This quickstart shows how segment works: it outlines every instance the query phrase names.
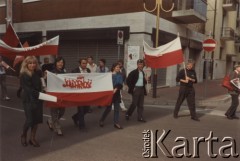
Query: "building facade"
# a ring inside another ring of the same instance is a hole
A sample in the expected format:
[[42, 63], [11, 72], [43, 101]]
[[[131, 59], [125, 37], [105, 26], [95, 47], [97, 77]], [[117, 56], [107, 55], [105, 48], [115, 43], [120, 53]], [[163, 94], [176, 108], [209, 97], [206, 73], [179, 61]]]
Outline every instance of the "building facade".
[[214, 38], [217, 42], [216, 48], [213, 52], [209, 53], [205, 53], [206, 66], [209, 70], [209, 76], [212, 72], [212, 78], [215, 79], [223, 78], [225, 74], [230, 72], [233, 68], [235, 64], [239, 63], [240, 58], [239, 55], [240, 40], [239, 37], [239, 1], [237, 0], [208, 0], [208, 10], [207, 14], [208, 20], [206, 24], [206, 33], [210, 34], [212, 38]]
[[[125, 63], [125, 68], [130, 68], [128, 57], [130, 47], [134, 47], [138, 50], [139, 58], [143, 58], [143, 39], [153, 48], [156, 40], [156, 12], [150, 13], [145, 11], [142, 0], [95, 0], [93, 1], [84, 0], [12, 0], [12, 16], [10, 20], [13, 24], [15, 30], [22, 41], [28, 41], [32, 46], [57, 35], [60, 35], [59, 50], [59, 55], [63, 56], [66, 60], [66, 69], [69, 71], [78, 65], [78, 58], [92, 55], [96, 63], [102, 58], [106, 59], [108, 68], [118, 59], [123, 59]], [[162, 9], [160, 13], [159, 41], [158, 45], [162, 45], [174, 39], [179, 35], [180, 36], [185, 60], [192, 59], [196, 62], [195, 67], [199, 81], [202, 81], [204, 77], [204, 67], [205, 57], [202, 47], [202, 41], [206, 38], [205, 33], [205, 25], [207, 18], [207, 3], [203, 0], [164, 0], [162, 5], [164, 9], [170, 9], [174, 2], [173, 12], [164, 12]], [[175, 78], [178, 71], [181, 68], [179, 64], [170, 67], [157, 70], [158, 78], [158, 85], [163, 86], [176, 86]], [[0, 1], [0, 34], [4, 35], [6, 28], [6, 22], [5, 18], [8, 17], [8, 9], [6, 4], [9, 0], [4, 1]], [[118, 34], [119, 31], [123, 31], [123, 45], [117, 44]], [[146, 8], [153, 9], [155, 5], [155, 1], [149, 1], [145, 0]]]

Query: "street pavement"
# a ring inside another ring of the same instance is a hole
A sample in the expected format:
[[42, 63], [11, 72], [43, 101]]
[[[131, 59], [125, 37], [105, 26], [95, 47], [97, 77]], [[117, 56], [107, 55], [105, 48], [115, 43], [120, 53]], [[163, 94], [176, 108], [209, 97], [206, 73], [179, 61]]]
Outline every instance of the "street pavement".
[[[1, 123], [1, 132], [0, 157], [1, 161], [142, 161], [146, 160], [161, 161], [175, 160], [188, 161], [197, 160], [201, 161], [212, 160], [208, 155], [207, 146], [207, 142], [200, 143], [199, 150], [199, 158], [189, 158], [185, 157], [181, 158], [169, 158], [164, 155], [158, 147], [157, 150], [158, 158], [145, 158], [142, 156], [144, 143], [142, 139], [144, 130], [159, 130], [158, 137], [165, 131], [172, 130], [163, 142], [170, 152], [174, 146], [178, 145], [183, 142], [176, 143], [175, 138], [181, 136], [189, 140], [189, 149], [192, 154], [194, 150], [193, 137], [209, 137], [211, 131], [219, 140], [213, 144], [213, 152], [218, 154], [217, 161], [222, 161], [227, 159], [220, 156], [219, 151], [220, 147], [230, 143], [222, 143], [222, 139], [227, 136], [232, 137], [236, 143], [236, 152], [240, 153], [240, 120], [229, 120], [225, 118], [224, 114], [230, 103], [229, 96], [224, 88], [220, 87], [221, 80], [216, 80], [200, 83], [195, 86], [196, 91], [197, 113], [201, 121], [197, 122], [190, 119], [189, 112], [185, 101], [182, 107], [177, 120], [172, 117], [172, 113], [178, 93], [178, 87], [173, 87], [159, 88], [157, 91], [157, 98], [152, 98], [151, 93], [145, 97], [145, 110], [144, 114], [147, 121], [146, 123], [141, 123], [137, 121], [136, 110], [128, 122], [124, 117], [125, 112], [121, 112], [120, 121], [124, 129], [118, 130], [113, 127], [113, 116], [112, 112], [108, 117], [103, 128], [98, 126], [98, 121], [103, 111], [103, 108], [92, 107], [94, 112], [86, 115], [87, 131], [82, 131], [75, 127], [71, 119], [72, 114], [76, 112], [76, 108], [68, 108], [61, 122], [63, 130], [64, 136], [61, 138], [47, 128], [46, 121], [49, 116], [49, 109], [44, 108], [44, 122], [39, 127], [37, 137], [41, 145], [41, 148], [26, 147], [22, 147], [20, 143], [21, 128], [25, 119], [21, 104], [21, 100], [16, 97], [16, 91], [19, 85], [17, 79], [9, 78], [7, 82], [9, 95], [12, 99], [9, 101], [1, 101], [0, 105]], [[127, 108], [131, 101], [131, 97], [126, 90], [123, 93], [123, 98]], [[239, 157], [231, 157], [226, 160], [232, 161], [239, 160]], [[240, 116], [240, 111], [238, 108], [237, 115]], [[225, 153], [230, 153], [229, 148]], [[181, 149], [178, 153], [182, 153]]]

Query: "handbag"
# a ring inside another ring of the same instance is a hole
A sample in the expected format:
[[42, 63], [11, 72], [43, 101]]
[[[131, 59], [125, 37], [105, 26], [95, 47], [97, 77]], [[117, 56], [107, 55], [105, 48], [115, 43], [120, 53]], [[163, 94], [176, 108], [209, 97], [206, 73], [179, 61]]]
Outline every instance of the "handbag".
[[230, 80], [232, 79], [230, 79], [230, 75], [229, 74], [227, 75], [223, 78], [222, 85], [223, 87], [228, 89], [230, 91], [234, 91], [233, 85], [232, 87]]

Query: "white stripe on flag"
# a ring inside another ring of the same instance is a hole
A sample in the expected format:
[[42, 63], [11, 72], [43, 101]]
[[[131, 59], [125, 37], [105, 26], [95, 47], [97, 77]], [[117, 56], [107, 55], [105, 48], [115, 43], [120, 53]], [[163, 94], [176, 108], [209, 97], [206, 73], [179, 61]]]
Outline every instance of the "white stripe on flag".
[[144, 50], [145, 54], [151, 56], [155, 56], [157, 57], [165, 55], [163, 54], [171, 53], [175, 51], [177, 51], [181, 49], [181, 44], [180, 39], [178, 36], [177, 38], [170, 42], [164, 45], [162, 45], [156, 48], [150, 47], [143, 39]]

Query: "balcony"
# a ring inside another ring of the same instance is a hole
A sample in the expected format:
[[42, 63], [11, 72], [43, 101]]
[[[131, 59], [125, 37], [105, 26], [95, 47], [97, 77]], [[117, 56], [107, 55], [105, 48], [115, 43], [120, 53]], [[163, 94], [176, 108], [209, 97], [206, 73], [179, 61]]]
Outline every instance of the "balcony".
[[230, 27], [226, 27], [222, 28], [222, 30], [221, 39], [225, 41], [234, 41], [235, 39], [235, 34], [234, 30]]
[[237, 0], [224, 0], [223, 3], [223, 9], [226, 11], [236, 11], [236, 8]]
[[184, 24], [198, 23], [202, 23], [206, 22], [207, 3], [203, 0], [173, 0], [174, 4], [174, 9], [172, 12], [172, 18], [177, 22]]
[[235, 46], [240, 46], [240, 36], [235, 36]]

